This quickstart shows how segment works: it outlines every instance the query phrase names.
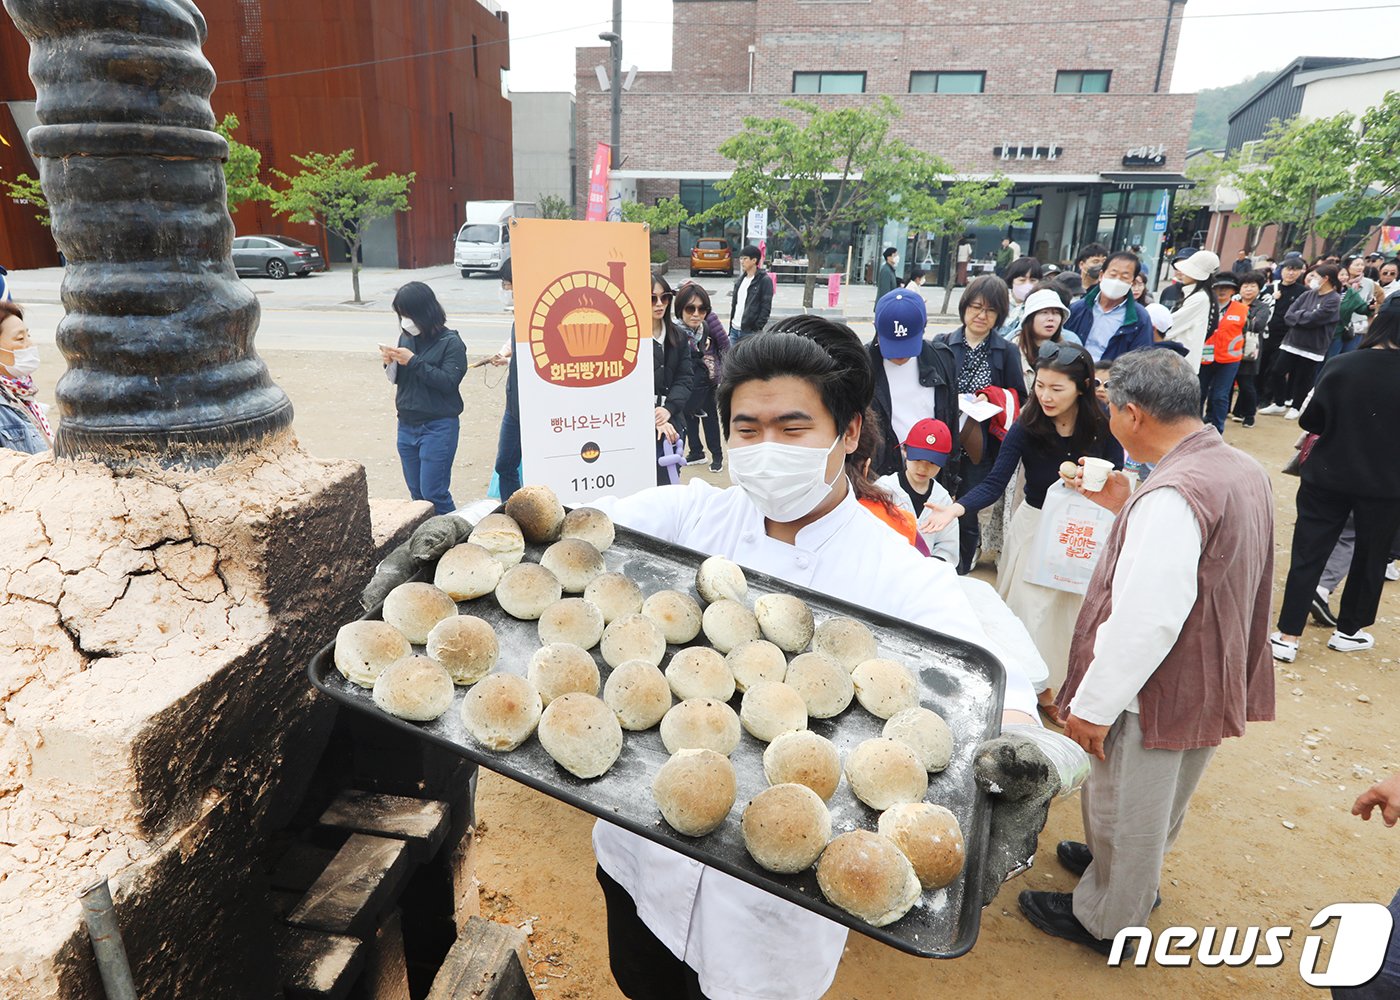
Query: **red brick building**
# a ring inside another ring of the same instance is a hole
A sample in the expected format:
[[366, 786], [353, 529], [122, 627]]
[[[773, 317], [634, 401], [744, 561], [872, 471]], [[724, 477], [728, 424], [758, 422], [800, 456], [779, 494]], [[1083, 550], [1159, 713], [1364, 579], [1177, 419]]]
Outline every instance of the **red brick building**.
[[[370, 229], [363, 251], [365, 263], [412, 267], [451, 262], [453, 240], [467, 201], [512, 197], [511, 103], [502, 94], [501, 73], [509, 64], [508, 19], [490, 0], [306, 0], [292, 5], [263, 0], [199, 0], [210, 30], [204, 50], [220, 80], [211, 100], [217, 118], [235, 112], [242, 124], [235, 137], [261, 151], [265, 180], [273, 181], [270, 168], [296, 173], [292, 155], [355, 148], [360, 162], [375, 161], [381, 171], [418, 172], [410, 197], [411, 210]], [[0, 17], [0, 138], [0, 176], [38, 175], [22, 136], [34, 123], [34, 90], [27, 75], [28, 45], [7, 17]], [[59, 262], [52, 241], [27, 208], [0, 197], [0, 264], [14, 268], [49, 266]], [[289, 225], [259, 204], [245, 206], [233, 217], [239, 233], [282, 232], [325, 246], [332, 261], [344, 260], [344, 247], [326, 243], [317, 227]]]
[[[677, 193], [693, 209], [714, 203], [713, 181], [727, 175], [728, 163], [715, 149], [746, 117], [784, 113], [779, 102], [796, 94], [827, 107], [869, 102], [888, 94], [901, 108], [896, 134], [971, 176], [1005, 173], [1016, 181], [1016, 200], [1040, 199], [1030, 221], [1009, 231], [1025, 251], [1047, 260], [1066, 260], [1081, 244], [1098, 239], [1114, 248], [1139, 245], [1154, 259], [1162, 241], [1152, 225], [1164, 198], [1184, 182], [1182, 171], [1195, 97], [1168, 93], [1185, 0], [1152, 0], [1104, 11], [1069, 0], [1051, 0], [1026, 8], [983, 0], [952, 4], [911, 4], [897, 0], [675, 0], [671, 73], [641, 73], [622, 99], [622, 168], [614, 174], [643, 201]], [[609, 95], [599, 91], [593, 67], [607, 63], [606, 48], [577, 50], [577, 150], [581, 162], [609, 135]], [[906, 263], [946, 259], [946, 247], [929, 247], [894, 220], [867, 232], [833, 234], [827, 266], [845, 262], [847, 246], [853, 246], [856, 276], [884, 244], [904, 247]], [[661, 239], [678, 259], [686, 257], [696, 233], [683, 229]], [[1007, 233], [977, 230], [976, 256], [990, 257]], [[738, 245], [736, 225], [725, 233]]]

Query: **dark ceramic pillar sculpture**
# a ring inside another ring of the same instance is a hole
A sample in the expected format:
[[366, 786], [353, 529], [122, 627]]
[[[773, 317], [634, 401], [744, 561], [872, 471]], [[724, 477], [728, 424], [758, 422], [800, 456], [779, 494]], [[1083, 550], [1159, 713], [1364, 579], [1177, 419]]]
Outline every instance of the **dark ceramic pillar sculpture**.
[[216, 133], [209, 99], [216, 77], [200, 49], [207, 33], [204, 17], [190, 0], [5, 0], [6, 8], [31, 45], [30, 73], [36, 85], [38, 126], [29, 135], [52, 216], [54, 238], [69, 262], [61, 296], [67, 311], [56, 336], [69, 368], [56, 385], [60, 422], [55, 448], [61, 457], [95, 459], [117, 468], [144, 464], [206, 466], [257, 449], [290, 426], [293, 408], [252, 347], [260, 309], [252, 292], [236, 277], [229, 254], [233, 229], [226, 207], [222, 165], [228, 146]]

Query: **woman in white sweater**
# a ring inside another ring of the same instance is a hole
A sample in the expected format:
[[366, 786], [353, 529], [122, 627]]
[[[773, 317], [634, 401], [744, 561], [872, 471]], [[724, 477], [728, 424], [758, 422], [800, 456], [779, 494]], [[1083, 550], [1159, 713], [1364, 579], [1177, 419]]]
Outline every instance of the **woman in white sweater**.
[[1212, 252], [1203, 250], [1197, 252], [1175, 267], [1176, 275], [1182, 285], [1184, 294], [1174, 310], [1173, 339], [1187, 347], [1186, 361], [1193, 372], [1200, 367], [1205, 340], [1214, 325], [1213, 321], [1217, 308], [1209, 287], [1209, 278], [1220, 266], [1219, 256]]

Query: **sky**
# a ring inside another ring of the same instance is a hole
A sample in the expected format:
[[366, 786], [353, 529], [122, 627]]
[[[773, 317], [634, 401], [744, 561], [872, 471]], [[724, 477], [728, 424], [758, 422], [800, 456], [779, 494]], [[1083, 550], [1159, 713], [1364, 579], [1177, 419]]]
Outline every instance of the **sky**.
[[[1299, 55], [1379, 57], [1400, 55], [1400, 0], [1382, 0], [1368, 5], [1360, 0], [1188, 0], [1171, 89], [1175, 92], [1188, 92], [1235, 83], [1261, 71], [1280, 69]], [[574, 46], [591, 44], [603, 46], [596, 34], [611, 28], [611, 0], [497, 0], [512, 16], [510, 88], [519, 91], [572, 91], [574, 84]], [[624, 70], [635, 63], [642, 71], [670, 69], [671, 0], [624, 0]], [[1100, 10], [1132, 10], [1132, 5], [1109, 4]], [[606, 61], [600, 47], [599, 62]]]

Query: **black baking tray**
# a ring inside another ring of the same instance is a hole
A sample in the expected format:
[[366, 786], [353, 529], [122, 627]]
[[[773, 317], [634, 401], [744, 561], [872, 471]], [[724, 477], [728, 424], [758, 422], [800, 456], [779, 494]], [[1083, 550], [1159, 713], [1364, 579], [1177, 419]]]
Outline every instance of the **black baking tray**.
[[[979, 646], [807, 590], [746, 568], [750, 602], [766, 593], [791, 593], [809, 604], [818, 623], [834, 615], [853, 618], [872, 628], [880, 644], [880, 654], [906, 663], [920, 680], [921, 704], [941, 714], [953, 732], [956, 748], [947, 770], [930, 776], [927, 801], [946, 806], [957, 816], [965, 838], [967, 863], [962, 875], [946, 888], [928, 892], [901, 920], [877, 929], [825, 901], [812, 868], [790, 877], [767, 872], [751, 860], [743, 844], [739, 822], [744, 805], [768, 785], [761, 765], [765, 744], [744, 733], [731, 758], [737, 778], [736, 805], [722, 826], [703, 838], [676, 834], [662, 819], [651, 798], [652, 777], [668, 758], [656, 727], [641, 733], [624, 732], [624, 746], [616, 763], [603, 777], [581, 780], [556, 765], [534, 736], [512, 753], [493, 751], [476, 744], [465, 731], [459, 711], [466, 688], [457, 688], [452, 707], [436, 721], [422, 725], [391, 717], [374, 706], [369, 690], [350, 683], [334, 668], [334, 642], [315, 654], [307, 670], [314, 685], [339, 702], [462, 755], [486, 767], [905, 952], [927, 958], [956, 958], [971, 949], [980, 928], [981, 905], [976, 891], [987, 856], [989, 802], [973, 781], [972, 762], [977, 744], [999, 732], [1005, 682], [1004, 667], [994, 655]], [[618, 526], [614, 545], [604, 553], [607, 569], [628, 575], [646, 594], [673, 588], [697, 598], [693, 577], [705, 554]], [[524, 675], [531, 655], [540, 646], [536, 622], [521, 622], [506, 615], [492, 596], [459, 603], [460, 612], [484, 618], [495, 628], [502, 653], [495, 669]], [[884, 723], [855, 702], [836, 719], [811, 720], [809, 729], [833, 741], [844, 758], [860, 741], [880, 736]], [[874, 831], [879, 814], [856, 800], [844, 778], [830, 802], [834, 836], [859, 827]], [[538, 561], [545, 545], [526, 549], [526, 561]], [[593, 649], [604, 682], [611, 669]], [[434, 567], [425, 567], [414, 579], [431, 581]], [[362, 616], [381, 619], [381, 605]], [[671, 646], [661, 668], [678, 649]], [[741, 695], [731, 703], [737, 713]]]

